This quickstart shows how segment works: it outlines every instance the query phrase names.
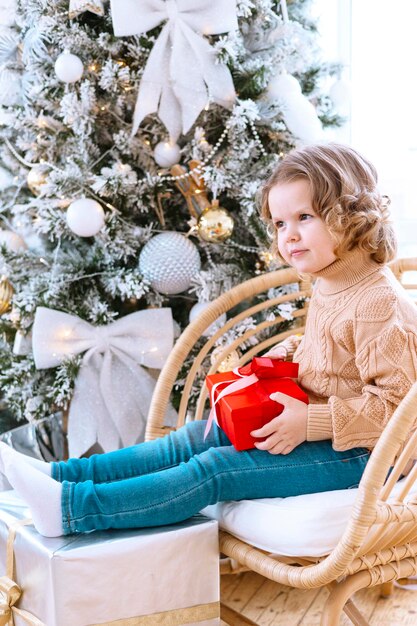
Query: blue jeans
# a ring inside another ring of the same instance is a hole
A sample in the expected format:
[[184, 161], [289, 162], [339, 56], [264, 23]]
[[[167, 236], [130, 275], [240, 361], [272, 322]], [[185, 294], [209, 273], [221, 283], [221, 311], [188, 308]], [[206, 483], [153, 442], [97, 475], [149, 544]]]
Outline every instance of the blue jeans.
[[108, 453], [80, 459], [71, 459], [66, 462], [52, 463], [52, 477], [61, 482], [63, 487], [62, 500], [64, 534], [102, 529], [158, 526], [182, 521], [197, 513], [206, 506], [220, 501], [291, 496], [316, 492], [349, 488], [358, 485], [370, 454], [364, 447], [342, 452], [334, 451], [330, 441], [305, 442], [286, 455], [275, 455], [260, 450], [236, 451], [224, 433], [215, 424], [205, 441], [203, 435], [206, 421], [195, 421], [165, 437]]

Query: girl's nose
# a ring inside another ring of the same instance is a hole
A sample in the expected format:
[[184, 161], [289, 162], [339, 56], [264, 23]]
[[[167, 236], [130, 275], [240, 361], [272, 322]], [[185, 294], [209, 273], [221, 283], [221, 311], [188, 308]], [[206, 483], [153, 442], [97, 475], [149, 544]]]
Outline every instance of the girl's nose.
[[296, 241], [300, 238], [299, 237], [297, 230], [294, 228], [290, 228], [292, 229], [288, 229], [287, 234], [287, 242]]

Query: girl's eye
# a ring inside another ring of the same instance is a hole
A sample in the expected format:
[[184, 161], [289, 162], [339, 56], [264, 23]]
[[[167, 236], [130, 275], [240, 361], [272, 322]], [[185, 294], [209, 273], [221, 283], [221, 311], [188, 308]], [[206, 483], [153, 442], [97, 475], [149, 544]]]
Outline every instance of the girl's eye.
[[275, 222], [275, 226], [278, 230], [279, 229], [283, 227], [284, 223], [284, 222], [279, 220]]
[[305, 213], [300, 215], [300, 221], [305, 221], [305, 220], [310, 218], [313, 217], [309, 214], [308, 214]]

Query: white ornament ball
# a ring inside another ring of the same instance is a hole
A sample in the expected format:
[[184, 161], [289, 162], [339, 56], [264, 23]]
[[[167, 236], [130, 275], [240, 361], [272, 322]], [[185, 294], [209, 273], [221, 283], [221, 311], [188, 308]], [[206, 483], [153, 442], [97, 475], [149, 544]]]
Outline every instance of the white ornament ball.
[[290, 132], [298, 138], [305, 144], [317, 142], [323, 139], [323, 129], [314, 107], [304, 95], [294, 95], [287, 99], [283, 113], [285, 123]]
[[292, 95], [301, 95], [302, 92], [300, 84], [296, 78], [290, 74], [282, 73], [284, 74], [279, 74], [272, 78], [267, 89], [267, 98], [270, 100], [284, 100]]
[[197, 247], [190, 240], [180, 233], [174, 232], [166, 232], [155, 236], [147, 242], [140, 253], [139, 262], [139, 268], [144, 278], [149, 281], [153, 289], [164, 294], [177, 294], [185, 291], [190, 287], [193, 277], [200, 271], [201, 261]]
[[180, 148], [178, 144], [166, 141], [162, 141], [155, 146], [154, 151], [154, 158], [157, 164], [162, 167], [167, 168], [172, 166], [176, 164], [180, 161]]
[[88, 237], [96, 235], [103, 227], [105, 222], [105, 215], [102, 206], [95, 200], [87, 198], [80, 198], [69, 205], [66, 216], [68, 227], [76, 234], [82, 237]]
[[13, 252], [18, 252], [26, 249], [27, 245], [22, 237], [16, 233], [10, 230], [0, 230], [0, 245], [5, 245], [7, 249]]
[[[203, 333], [202, 331], [202, 336], [207, 337], [211, 336], [225, 324], [227, 318], [225, 313], [217, 318]], [[205, 310], [210, 303], [208, 302], [197, 302], [191, 309], [189, 315], [189, 321], [191, 322], [198, 318], [201, 313]]]
[[73, 83], [80, 80], [84, 70], [82, 61], [79, 57], [68, 52], [64, 52], [57, 57], [55, 64], [55, 72], [60, 81], [67, 83]]

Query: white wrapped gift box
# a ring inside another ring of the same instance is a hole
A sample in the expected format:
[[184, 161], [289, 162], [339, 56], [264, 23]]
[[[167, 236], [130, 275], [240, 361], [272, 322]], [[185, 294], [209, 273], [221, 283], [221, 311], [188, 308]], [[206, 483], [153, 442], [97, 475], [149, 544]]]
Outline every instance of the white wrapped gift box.
[[[114, 624], [118, 626], [183, 626], [212, 626], [220, 624], [219, 593], [219, 562], [217, 522], [200, 516], [196, 516], [185, 522], [169, 526], [144, 529], [103, 531], [52, 538], [46, 538], [39, 535], [32, 525], [18, 526], [14, 542], [15, 570], [13, 579], [23, 592], [16, 606], [31, 613], [47, 626], [93, 626]], [[6, 545], [10, 527], [30, 516], [30, 511], [12, 490], [0, 493], [0, 574], [6, 573]], [[15, 626], [27, 626], [28, 622], [15, 613]]]

